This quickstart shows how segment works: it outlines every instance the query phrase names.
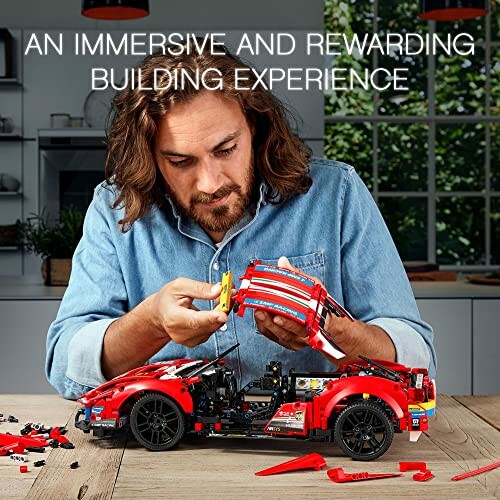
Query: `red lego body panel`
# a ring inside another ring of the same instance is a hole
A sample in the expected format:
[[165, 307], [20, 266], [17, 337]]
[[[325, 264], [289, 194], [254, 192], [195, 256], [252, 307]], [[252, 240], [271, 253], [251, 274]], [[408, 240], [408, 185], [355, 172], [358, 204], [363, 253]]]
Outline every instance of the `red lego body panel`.
[[309, 343], [314, 349], [319, 350], [338, 360], [346, 355], [336, 345], [330, 334], [323, 329], [328, 313], [332, 313], [339, 317], [345, 317], [353, 321], [352, 316], [339, 304], [331, 297], [323, 286], [305, 275], [275, 266], [262, 264], [257, 260], [248, 266], [244, 275], [240, 277], [242, 284], [234, 299], [236, 312], [239, 316], [243, 316], [247, 307], [268, 312], [279, 315], [305, 326], [309, 337]]
[[[343, 378], [330, 382], [327, 388], [315, 400], [315, 415], [320, 415], [329, 418], [337, 406], [341, 401], [354, 395], [364, 394], [368, 394], [373, 397], [383, 400], [391, 409], [399, 419], [403, 419], [408, 408], [408, 400], [403, 389], [403, 384], [398, 384], [390, 380], [377, 377], [373, 378], [368, 385], [363, 376]], [[319, 426], [319, 421], [314, 423]], [[366, 392], [368, 388], [370, 392]]]

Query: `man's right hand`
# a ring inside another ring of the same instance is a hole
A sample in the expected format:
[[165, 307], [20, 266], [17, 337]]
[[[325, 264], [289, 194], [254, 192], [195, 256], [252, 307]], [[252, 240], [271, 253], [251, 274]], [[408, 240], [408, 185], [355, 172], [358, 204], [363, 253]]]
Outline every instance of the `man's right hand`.
[[150, 304], [151, 320], [155, 326], [155, 330], [171, 339], [175, 343], [191, 348], [203, 343], [218, 329], [227, 322], [228, 315], [219, 309], [201, 311], [193, 305], [194, 299], [215, 300], [219, 298], [221, 291], [221, 284], [211, 284], [184, 278], [177, 278], [164, 286], [156, 293], [150, 297]]
[[101, 356], [101, 366], [103, 375], [108, 380], [144, 363], [171, 341], [191, 348], [204, 342], [227, 321], [227, 314], [218, 309], [207, 311], [199, 311], [193, 304], [194, 299], [215, 300], [217, 304], [221, 291], [221, 283], [214, 285], [179, 277], [165, 285], [157, 292], [151, 295], [129, 312], [110, 324], [105, 334]]

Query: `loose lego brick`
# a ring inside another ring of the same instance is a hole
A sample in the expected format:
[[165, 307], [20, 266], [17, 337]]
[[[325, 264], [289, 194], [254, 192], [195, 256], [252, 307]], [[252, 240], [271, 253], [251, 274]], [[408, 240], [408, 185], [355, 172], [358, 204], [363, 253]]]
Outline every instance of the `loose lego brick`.
[[431, 479], [435, 477], [430, 470], [426, 470], [415, 473], [413, 476], [413, 480], [421, 482], [430, 480]]
[[400, 472], [404, 472], [414, 470], [420, 471], [424, 471], [427, 470], [427, 466], [426, 462], [399, 462], [399, 468]]

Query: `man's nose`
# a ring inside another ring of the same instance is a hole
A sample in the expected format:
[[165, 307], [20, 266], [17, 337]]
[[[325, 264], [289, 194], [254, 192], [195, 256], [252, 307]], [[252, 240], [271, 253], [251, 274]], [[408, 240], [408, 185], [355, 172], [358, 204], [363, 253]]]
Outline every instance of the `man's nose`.
[[217, 161], [208, 159], [201, 162], [198, 169], [197, 190], [209, 194], [215, 193], [223, 184], [222, 173]]

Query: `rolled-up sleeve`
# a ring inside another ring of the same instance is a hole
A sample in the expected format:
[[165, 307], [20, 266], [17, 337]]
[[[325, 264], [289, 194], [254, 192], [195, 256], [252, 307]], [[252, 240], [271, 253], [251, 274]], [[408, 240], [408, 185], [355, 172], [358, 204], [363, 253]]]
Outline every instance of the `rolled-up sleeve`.
[[395, 346], [398, 362], [410, 366], [428, 368], [431, 376], [435, 377], [436, 359], [433, 344], [433, 332], [431, 326], [421, 319], [414, 296], [402, 263], [387, 227], [372, 196], [352, 167], [348, 172], [344, 193], [341, 232], [341, 253], [344, 302], [355, 317], [370, 324], [378, 326], [388, 334]]
[[88, 390], [105, 382], [101, 369], [101, 354], [104, 335], [110, 324], [126, 312], [127, 302], [127, 294], [112, 235], [114, 220], [110, 215], [108, 187], [101, 186], [96, 189], [85, 218], [82, 238], [73, 256], [71, 277], [56, 318], [49, 328], [47, 338], [46, 373], [48, 380], [60, 394], [69, 399], [75, 399]]

